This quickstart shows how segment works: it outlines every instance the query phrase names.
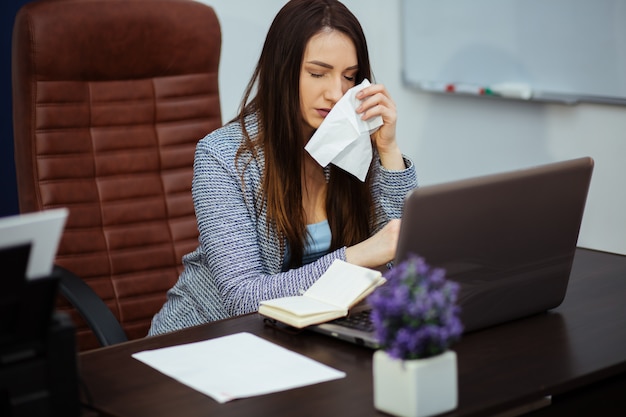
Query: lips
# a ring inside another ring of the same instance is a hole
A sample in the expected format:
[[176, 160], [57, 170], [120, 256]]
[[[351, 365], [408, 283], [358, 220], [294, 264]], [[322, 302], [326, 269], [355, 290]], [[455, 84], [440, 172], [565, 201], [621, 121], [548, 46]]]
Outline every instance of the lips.
[[325, 118], [328, 114], [330, 111], [330, 109], [316, 109], [317, 113], [323, 118]]

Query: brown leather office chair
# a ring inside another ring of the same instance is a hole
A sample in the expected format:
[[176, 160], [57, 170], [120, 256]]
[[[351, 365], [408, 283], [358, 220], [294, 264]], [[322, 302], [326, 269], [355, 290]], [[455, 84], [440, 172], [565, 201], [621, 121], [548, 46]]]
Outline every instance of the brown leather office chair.
[[[190, 190], [195, 146], [198, 140], [221, 125], [218, 76], [221, 41], [220, 26], [213, 9], [204, 4], [189, 0], [43, 0], [26, 4], [17, 14], [14, 27], [12, 56], [14, 115], [14, 141], [20, 211], [27, 212], [63, 206], [69, 208], [70, 213], [56, 262], [62, 274], [61, 291], [67, 297], [59, 302], [59, 309], [69, 311], [76, 324], [79, 349], [84, 350], [146, 335], [153, 315], [162, 307], [167, 290], [175, 283], [181, 270], [181, 257], [197, 246], [197, 228]], [[84, 304], [79, 313], [67, 300]], [[97, 309], [101, 299], [108, 308]], [[98, 295], [94, 301], [90, 288]], [[123, 331], [114, 329], [119, 322]]]

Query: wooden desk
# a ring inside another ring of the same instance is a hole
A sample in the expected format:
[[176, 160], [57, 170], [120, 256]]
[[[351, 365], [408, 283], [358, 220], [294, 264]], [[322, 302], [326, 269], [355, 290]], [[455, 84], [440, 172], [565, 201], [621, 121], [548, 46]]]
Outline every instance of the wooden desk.
[[[265, 326], [261, 317], [255, 313], [161, 336], [139, 340], [80, 354], [80, 373], [86, 389], [85, 401], [105, 416], [243, 416], [357, 416], [380, 415], [373, 407], [371, 363], [373, 351], [309, 332], [293, 335]], [[516, 408], [551, 395], [554, 404], [532, 414], [542, 415], [557, 412], [561, 415], [571, 407], [581, 410], [589, 397], [594, 411], [606, 403], [615, 406], [623, 413], [626, 409], [624, 394], [626, 375], [626, 257], [578, 249], [567, 295], [562, 305], [553, 311], [466, 335], [453, 348], [458, 353], [459, 407], [446, 416], [492, 415]], [[129, 356], [138, 351], [203, 340], [244, 331], [252, 333], [347, 373], [346, 378], [278, 393], [238, 400], [222, 404], [181, 384]]]

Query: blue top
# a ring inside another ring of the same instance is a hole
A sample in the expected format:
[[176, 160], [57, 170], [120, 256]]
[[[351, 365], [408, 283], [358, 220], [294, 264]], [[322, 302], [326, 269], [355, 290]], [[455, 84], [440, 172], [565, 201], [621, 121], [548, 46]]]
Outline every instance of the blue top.
[[308, 236], [304, 251], [303, 264], [308, 264], [316, 260], [329, 252], [331, 241], [331, 232], [329, 224], [327, 220], [321, 222], [307, 225]]
[[[332, 234], [327, 220], [316, 223], [307, 225], [307, 240], [305, 244], [302, 264], [305, 265], [313, 262], [325, 255], [329, 253]], [[291, 254], [290, 251], [289, 246], [287, 246], [285, 252], [283, 263], [283, 271], [287, 270]]]

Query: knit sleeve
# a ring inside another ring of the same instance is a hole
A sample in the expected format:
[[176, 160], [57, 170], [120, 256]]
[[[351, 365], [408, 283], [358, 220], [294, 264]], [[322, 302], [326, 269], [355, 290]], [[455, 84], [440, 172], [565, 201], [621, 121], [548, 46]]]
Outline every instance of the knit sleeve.
[[375, 215], [373, 232], [376, 232], [386, 224], [391, 219], [401, 218], [404, 201], [409, 192], [418, 186], [416, 170], [412, 160], [405, 156], [404, 160], [406, 168], [400, 171], [392, 171], [385, 169], [379, 161], [374, 164], [372, 187], [372, 195], [374, 199]]
[[335, 259], [345, 259], [345, 247], [321, 258], [317, 261], [297, 269], [281, 272], [282, 265], [277, 238], [271, 229], [267, 229], [263, 215], [258, 212], [254, 200], [261, 174], [255, 174], [254, 164], [249, 165], [246, 179], [243, 186], [240, 173], [235, 169], [234, 158], [222, 149], [218, 149], [207, 141], [201, 141], [197, 148], [194, 168], [193, 195], [200, 236], [200, 245], [204, 256], [203, 263], [218, 290], [225, 309], [230, 316], [256, 311], [261, 300], [299, 294], [319, 278]]

